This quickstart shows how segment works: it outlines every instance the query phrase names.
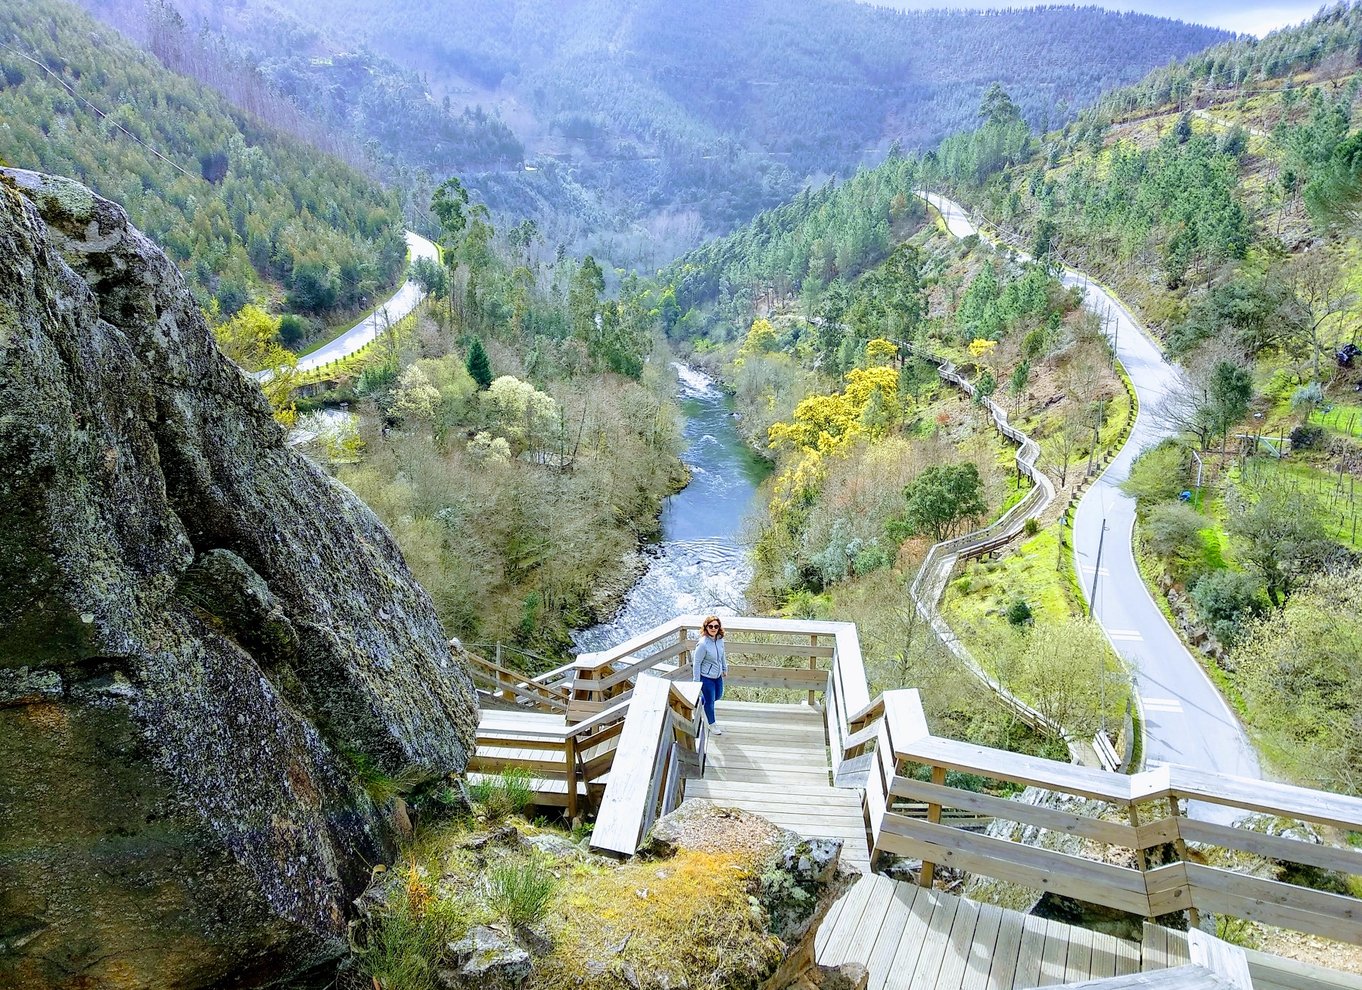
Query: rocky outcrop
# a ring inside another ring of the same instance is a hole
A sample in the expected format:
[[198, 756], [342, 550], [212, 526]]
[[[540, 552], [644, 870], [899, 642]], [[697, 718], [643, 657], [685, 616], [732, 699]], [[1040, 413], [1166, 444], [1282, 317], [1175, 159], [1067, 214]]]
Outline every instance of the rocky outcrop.
[[346, 913], [370, 874], [367, 865], [392, 853], [395, 826], [358, 783], [355, 771], [412, 781], [462, 770], [472, 746], [477, 704], [468, 675], [451, 656], [430, 602], [409, 574], [391, 537], [357, 498], [288, 448], [257, 386], [221, 355], [176, 268], [112, 205], [71, 181], [4, 169], [0, 179], [0, 717], [0, 985], [19, 988], [252, 986], [283, 980], [333, 959], [345, 947]]

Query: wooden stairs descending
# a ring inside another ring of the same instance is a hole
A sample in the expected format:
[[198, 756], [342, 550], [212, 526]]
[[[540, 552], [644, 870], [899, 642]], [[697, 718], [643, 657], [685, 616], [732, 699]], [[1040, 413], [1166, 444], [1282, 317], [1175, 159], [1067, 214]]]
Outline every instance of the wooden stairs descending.
[[[1106, 990], [1362, 990], [1360, 977], [1230, 946], [1194, 928], [1213, 915], [1240, 918], [1362, 945], [1362, 899], [1234, 872], [1201, 852], [1225, 849], [1362, 877], [1362, 850], [1311, 842], [1191, 818], [1185, 809], [1198, 801], [1235, 811], [1305, 821], [1335, 832], [1362, 832], [1362, 799], [1164, 765], [1128, 775], [996, 750], [931, 734], [917, 691], [901, 689], [870, 698], [855, 627], [847, 623], [743, 617], [726, 619], [730, 688], [753, 688], [789, 703], [723, 700], [717, 708], [721, 735], [707, 732], [689, 659], [701, 618], [682, 616], [602, 653], [582, 655], [575, 663], [533, 679], [495, 662], [480, 665], [479, 681], [500, 708], [483, 708], [471, 778], [516, 766], [530, 773], [536, 804], [598, 811], [592, 848], [611, 855], [632, 856], [653, 820], [690, 798], [750, 810], [803, 835], [843, 840], [843, 859], [863, 875], [826, 917], [817, 937], [818, 959], [828, 965], [851, 960], [868, 966], [871, 988], [982, 990], [1099, 984]], [[953, 896], [933, 888], [935, 864], [1148, 917], [1180, 912], [1195, 926], [1189, 934], [1147, 925], [1139, 943]], [[1085, 854], [1069, 853], [969, 830], [988, 818], [1084, 839]], [[1012, 791], [1025, 788], [1085, 799], [1081, 806], [1034, 804], [955, 785], [951, 771], [961, 780], [984, 778]], [[870, 871], [880, 853], [921, 861], [920, 883], [904, 883]]]

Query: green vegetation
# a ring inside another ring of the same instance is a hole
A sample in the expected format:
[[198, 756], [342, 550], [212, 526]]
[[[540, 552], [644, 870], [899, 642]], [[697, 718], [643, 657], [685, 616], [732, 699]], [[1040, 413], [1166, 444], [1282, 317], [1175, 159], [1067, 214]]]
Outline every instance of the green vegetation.
[[505, 771], [485, 778], [469, 785], [469, 796], [481, 807], [484, 817], [491, 822], [498, 822], [512, 815], [522, 814], [533, 798], [528, 772], [521, 768], [512, 768]]
[[[1185, 367], [1183, 379], [1152, 411], [1178, 426], [1181, 435], [1144, 454], [1123, 487], [1139, 499], [1142, 565], [1171, 617], [1191, 625], [1191, 638], [1218, 661], [1211, 672], [1265, 741], [1267, 754], [1296, 779], [1354, 791], [1357, 781], [1333, 765], [1312, 767], [1307, 756], [1338, 702], [1308, 686], [1338, 676], [1331, 665], [1357, 651], [1344, 634], [1316, 646], [1298, 640], [1286, 620], [1298, 596], [1346, 568], [1357, 545], [1355, 478], [1362, 454], [1347, 351], [1362, 329], [1356, 237], [1361, 196], [1356, 105], [1362, 86], [1356, 46], [1360, 12], [1340, 5], [1299, 29], [1219, 47], [1107, 98], [1072, 124], [1028, 144], [1005, 105], [978, 130], [947, 142], [928, 176], [996, 221], [1014, 243], [1052, 252], [1096, 273], [1124, 296]], [[1284, 643], [1294, 644], [1296, 665], [1274, 667], [1272, 690], [1306, 699], [1279, 723], [1267, 707], [1269, 678], [1254, 657], [1286, 655]], [[989, 582], [976, 565], [951, 590], [952, 613], [966, 626], [973, 586]], [[965, 287], [964, 329], [986, 340], [991, 318], [974, 307], [975, 283]], [[985, 606], [1000, 618], [1015, 601], [1037, 598], [1005, 586]], [[1071, 462], [1063, 431], [1055, 431], [1046, 450], [1058, 463]], [[1301, 723], [1294, 739], [1287, 722]]]
[[490, 869], [488, 874], [489, 904], [513, 929], [518, 926], [537, 924], [544, 917], [557, 884], [555, 875], [532, 855], [521, 859], [500, 863]]
[[10, 46], [0, 50], [0, 152], [13, 166], [72, 176], [129, 210], [130, 217], [180, 265], [205, 308], [213, 301], [227, 317], [249, 302], [273, 300], [282, 289], [292, 310], [311, 315], [355, 308], [395, 281], [406, 256], [398, 201], [344, 164], [281, 134], [204, 87], [171, 72], [77, 10], [57, 0], [38, 0], [0, 10], [0, 32]]

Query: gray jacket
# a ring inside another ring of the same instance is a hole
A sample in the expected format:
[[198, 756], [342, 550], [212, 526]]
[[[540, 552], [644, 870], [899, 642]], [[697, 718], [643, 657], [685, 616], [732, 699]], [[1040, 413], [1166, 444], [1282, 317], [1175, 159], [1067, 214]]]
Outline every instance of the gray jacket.
[[693, 661], [696, 674], [701, 677], [717, 678], [726, 676], [728, 669], [723, 640], [704, 635], [699, 641], [693, 652]]

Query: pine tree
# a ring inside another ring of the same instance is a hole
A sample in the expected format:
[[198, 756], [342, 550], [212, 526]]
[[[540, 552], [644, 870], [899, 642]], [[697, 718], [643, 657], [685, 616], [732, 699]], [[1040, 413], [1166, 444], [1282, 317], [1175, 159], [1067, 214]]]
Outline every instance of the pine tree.
[[489, 359], [480, 338], [474, 337], [470, 346], [466, 363], [467, 370], [480, 389], [485, 390], [492, 384], [493, 376]]

